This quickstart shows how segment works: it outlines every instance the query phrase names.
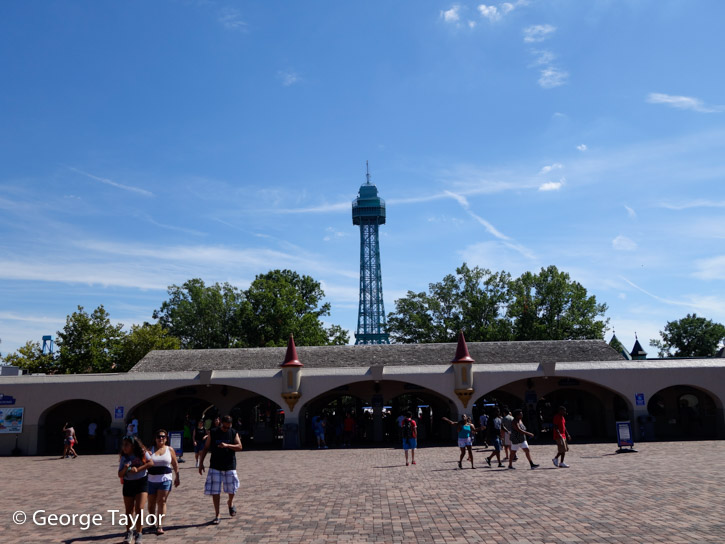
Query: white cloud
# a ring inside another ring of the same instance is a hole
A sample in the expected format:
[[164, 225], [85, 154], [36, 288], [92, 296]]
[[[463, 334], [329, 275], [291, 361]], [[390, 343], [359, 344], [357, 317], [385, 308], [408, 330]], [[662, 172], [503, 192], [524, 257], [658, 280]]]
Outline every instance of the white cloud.
[[106, 178], [99, 177], [83, 171], [76, 168], [70, 167], [70, 170], [83, 175], [89, 178], [114, 187], [127, 191], [132, 192], [146, 196], [153, 196], [155, 195], [151, 192], [141, 188], [130, 186], [125, 185], [118, 183]]
[[543, 184], [539, 186], [538, 190], [543, 192], [560, 190], [562, 186], [563, 186], [565, 182], [565, 178], [561, 178], [560, 182], [548, 182]]
[[625, 204], [624, 207], [626, 210], [629, 217], [633, 219], [637, 217], [637, 215], [634, 209], [630, 207]]
[[636, 243], [629, 238], [622, 235], [620, 235], [612, 240], [612, 245], [613, 249], [620, 251], [635, 251], [638, 247]]
[[543, 88], [548, 89], [557, 87], [565, 84], [569, 74], [567, 72], [553, 66], [549, 66], [541, 70], [539, 79], [538, 80], [538, 84]]
[[477, 7], [482, 16], [488, 19], [493, 22], [500, 20], [501, 16], [503, 16], [499, 12], [497, 7], [493, 5], [489, 6], [482, 4]]
[[682, 210], [694, 208], [718, 208], [725, 207], [725, 201], [716, 201], [701, 199], [696, 200], [679, 204], [661, 203], [660, 207], [673, 210]]
[[576, 149], [582, 152], [584, 152], [588, 150], [588, 146], [585, 144], [581, 144], [577, 146], [576, 145]]
[[246, 29], [247, 23], [242, 20], [240, 11], [234, 8], [227, 7], [219, 11], [218, 20], [223, 27], [230, 30], [239, 30], [241, 31]]
[[449, 9], [441, 12], [441, 17], [445, 21], [451, 23], [457, 23], [460, 19], [460, 5], [456, 4]]
[[299, 75], [292, 71], [279, 71], [277, 74], [278, 79], [280, 79], [283, 86], [290, 86], [300, 81]]
[[697, 271], [692, 274], [699, 279], [710, 280], [725, 280], [725, 254], [711, 258], [698, 260], [696, 264]]
[[647, 103], [660, 104], [664, 104], [674, 108], [694, 111], [702, 113], [715, 113], [725, 111], [725, 106], [711, 106], [706, 104], [701, 100], [697, 98], [684, 96], [669, 95], [661, 93], [650, 93], [647, 98]]
[[557, 28], [551, 25], [545, 24], [543, 25], [533, 25], [525, 28], [523, 32], [524, 36], [524, 42], [529, 43], [534, 43], [543, 41], [553, 34]]
[[562, 169], [563, 165], [560, 163], [552, 163], [554, 164], [544, 166], [540, 171], [539, 174], [547, 174], [554, 170]]
[[472, 20], [469, 20], [468, 23], [469, 28], [473, 29], [474, 28], [477, 26], [477, 22]]
[[548, 50], [532, 50], [531, 52], [535, 57], [532, 66], [548, 66], [552, 64], [556, 59], [556, 55], [552, 52]]
[[347, 231], [340, 231], [332, 227], [326, 227], [326, 234], [323, 239], [325, 241], [330, 241], [334, 239], [345, 237], [351, 234]]

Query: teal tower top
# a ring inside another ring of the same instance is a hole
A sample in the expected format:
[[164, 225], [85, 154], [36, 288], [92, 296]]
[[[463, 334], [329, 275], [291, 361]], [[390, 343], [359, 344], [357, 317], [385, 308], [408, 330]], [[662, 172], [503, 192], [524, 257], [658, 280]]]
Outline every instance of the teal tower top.
[[389, 338], [386, 329], [386, 321], [383, 300], [378, 227], [386, 222], [386, 210], [384, 200], [379, 197], [377, 187], [370, 183], [369, 168], [366, 174], [366, 183], [360, 187], [358, 197], [352, 202], [352, 220], [354, 225], [360, 226], [360, 283], [358, 324], [355, 336], [356, 344], [389, 344]]

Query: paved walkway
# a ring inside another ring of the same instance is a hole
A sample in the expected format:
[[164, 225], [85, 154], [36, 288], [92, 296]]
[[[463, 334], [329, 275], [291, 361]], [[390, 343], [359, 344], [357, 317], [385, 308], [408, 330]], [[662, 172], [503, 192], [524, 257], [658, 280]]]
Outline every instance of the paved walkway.
[[[554, 446], [532, 446], [533, 457], [542, 467], [530, 471], [522, 458], [514, 471], [484, 468], [483, 453], [476, 452], [477, 470], [458, 470], [456, 447], [419, 449], [418, 465], [405, 467], [401, 450], [383, 449], [253, 452], [238, 454], [239, 472], [243, 487], [237, 502], [239, 513], [233, 520], [225, 513], [219, 526], [205, 525], [214, 516], [210, 498], [203, 497], [203, 481], [189, 461], [181, 466], [181, 487], [171, 492], [166, 536], [144, 535], [144, 543], [205, 542], [295, 543], [302, 542], [446, 543], [485, 542], [531, 544], [554, 543], [669, 543], [725, 542], [725, 442], [638, 444], [639, 454], [613, 455], [614, 445], [574, 445], [567, 458], [571, 469], [555, 469], [551, 462]], [[123, 539], [123, 528], [111, 525], [110, 509], [123, 510], [115, 456], [82, 456], [77, 459], [59, 460], [42, 457], [0, 458], [0, 525], [3, 542], [117, 543]], [[37, 509], [56, 514], [100, 514], [103, 525], [92, 528], [36, 526], [31, 519]], [[13, 512], [20, 510], [29, 516], [24, 525], [13, 524]]]

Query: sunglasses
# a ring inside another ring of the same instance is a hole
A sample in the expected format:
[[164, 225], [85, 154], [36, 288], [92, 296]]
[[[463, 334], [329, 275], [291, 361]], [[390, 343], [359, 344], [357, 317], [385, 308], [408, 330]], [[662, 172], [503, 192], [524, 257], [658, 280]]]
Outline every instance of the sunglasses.
[[159, 439], [163, 439], [167, 438], [167, 435], [157, 435], [156, 438]]

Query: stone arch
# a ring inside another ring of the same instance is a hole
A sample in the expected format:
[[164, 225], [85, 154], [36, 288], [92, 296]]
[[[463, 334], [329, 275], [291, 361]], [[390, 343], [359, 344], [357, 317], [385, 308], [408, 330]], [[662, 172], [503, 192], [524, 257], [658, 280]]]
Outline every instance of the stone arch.
[[299, 414], [300, 428], [303, 434], [303, 443], [312, 446], [314, 441], [311, 425], [312, 417], [320, 414], [326, 407], [331, 424], [326, 434], [332, 445], [337, 442], [339, 422], [350, 411], [356, 420], [355, 435], [357, 444], [386, 443], [397, 443], [398, 435], [396, 426], [398, 414], [392, 411], [417, 410], [419, 414], [433, 415], [437, 420], [425, 425], [424, 432], [427, 440], [447, 439], [450, 433], [448, 426], [443, 431], [439, 430], [439, 416], [456, 416], [456, 408], [452, 399], [436, 391], [421, 385], [400, 380], [381, 379], [377, 380], [368, 378], [363, 380], [351, 380], [334, 388], [321, 392], [301, 406]]
[[[107, 408], [96, 402], [86, 399], [70, 399], [55, 404], [44, 411], [41, 415], [38, 422], [38, 454], [56, 454], [60, 455], [63, 451], [63, 444], [64, 434], [62, 430], [67, 421], [74, 427], [78, 440], [76, 450], [79, 454], [104, 453], [113, 450], [114, 443], [104, 440], [112, 423], [111, 415]], [[97, 425], [95, 438], [89, 437], [89, 425], [93, 421]]]
[[245, 448], [281, 448], [283, 439], [285, 412], [279, 404], [261, 395], [255, 395], [236, 404], [230, 411], [235, 427], [239, 433]]
[[725, 426], [723, 419], [723, 404], [717, 395], [699, 386], [681, 384], [664, 387], [651, 396], [647, 405], [648, 417], [644, 431], [645, 435], [649, 432], [652, 438], [662, 440], [712, 439], [722, 437]]
[[553, 415], [561, 404], [568, 409], [567, 425], [571, 434], [579, 441], [596, 441], [612, 439], [616, 436], [615, 421], [625, 419], [632, 419], [633, 407], [626, 397], [614, 390], [602, 384], [577, 377], [572, 377], [558, 374], [554, 376], [533, 376], [516, 380], [500, 386], [480, 398], [485, 398], [495, 392], [502, 396], [507, 396], [510, 402], [521, 401], [518, 406], [509, 404], [510, 409], [521, 408], [524, 412], [524, 424], [544, 442], [553, 440], [551, 433]]
[[[171, 431], [183, 431], [187, 424], [190, 430], [196, 425], [196, 421], [201, 417], [208, 426], [216, 416], [229, 414], [233, 408], [250, 399], [261, 397], [258, 393], [245, 388], [222, 384], [196, 385], [171, 388], [141, 401], [127, 411], [126, 422], [138, 419], [138, 436], [146, 444], [150, 444], [155, 430], [161, 428]], [[183, 448], [188, 451], [193, 446], [187, 436]]]

